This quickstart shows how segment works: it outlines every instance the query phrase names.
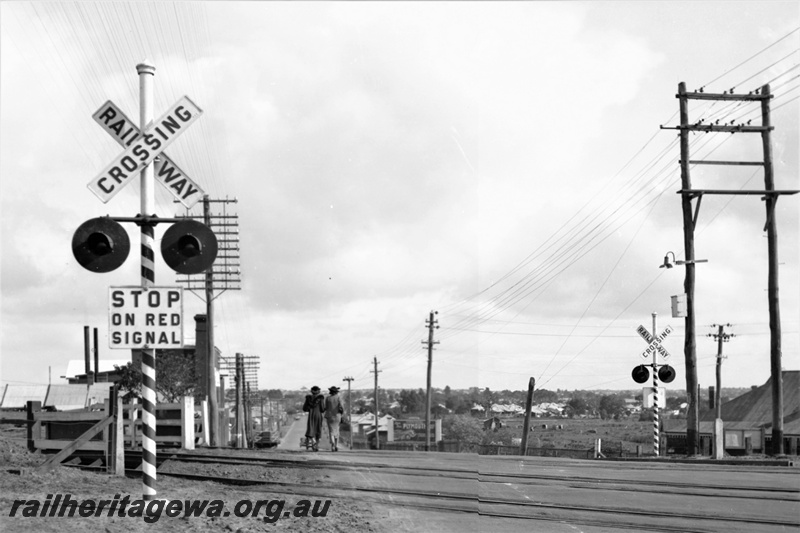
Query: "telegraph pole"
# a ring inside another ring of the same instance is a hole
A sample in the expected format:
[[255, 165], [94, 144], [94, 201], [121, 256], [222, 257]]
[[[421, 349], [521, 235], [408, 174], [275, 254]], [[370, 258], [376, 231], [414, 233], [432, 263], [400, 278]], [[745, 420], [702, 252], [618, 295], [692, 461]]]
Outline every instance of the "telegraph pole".
[[375, 414], [374, 428], [375, 432], [375, 442], [376, 450], [380, 449], [378, 417], [379, 408], [378, 393], [378, 373], [382, 372], [377, 369], [378, 362], [375, 356], [373, 361], [374, 367], [373, 371], [375, 375], [374, 380], [374, 392]]
[[723, 357], [723, 343], [728, 341], [736, 335], [723, 332], [725, 327], [731, 327], [730, 323], [723, 325], [712, 324], [712, 327], [718, 327], [718, 333], [714, 334], [713, 333], [706, 335], [714, 338], [718, 344], [718, 349], [716, 361], [716, 389], [714, 401], [716, 418], [721, 418], [720, 400], [721, 390], [721, 369]]
[[[778, 199], [778, 194], [765, 194], [764, 199], [766, 207], [766, 222], [765, 229], [767, 233], [768, 249], [768, 299], [770, 338], [770, 352], [773, 410], [772, 455], [782, 455], [784, 451], [784, 407], [783, 403], [782, 370], [781, 325], [778, 291], [778, 271], [779, 267], [778, 256], [776, 214], [775, 206]], [[762, 88], [761, 92], [764, 97], [761, 101], [762, 121], [762, 142], [765, 190], [774, 191], [773, 157], [771, 143], [771, 114], [769, 104], [772, 97], [769, 83]]]
[[529, 377], [529, 383], [528, 392], [526, 400], [526, 409], [523, 427], [523, 435], [521, 441], [520, 455], [525, 456], [527, 452], [529, 431], [530, 431], [530, 421], [533, 398], [534, 393], [535, 381], [535, 377]]
[[347, 422], [350, 429], [350, 446], [352, 449], [352, 427], [351, 394], [351, 383], [354, 378], [350, 376], [343, 378], [343, 380], [348, 382], [347, 408]]
[[426, 320], [426, 326], [429, 330], [428, 335], [428, 341], [421, 341], [426, 347], [428, 352], [427, 373], [426, 404], [426, 415], [425, 419], [426, 435], [426, 451], [430, 451], [431, 437], [430, 425], [431, 405], [432, 364], [433, 350], [435, 344], [439, 344], [439, 341], [433, 341], [433, 330], [439, 328], [438, 321], [434, 319], [434, 315], [438, 315], [438, 311], [430, 311], [428, 320]]
[[[687, 300], [685, 340], [686, 381], [689, 398], [689, 410], [687, 414], [687, 453], [694, 454], [698, 453], [699, 417], [695, 335], [694, 296], [695, 273], [694, 268], [694, 231], [703, 195], [758, 195], [765, 201], [767, 218], [765, 228], [768, 240], [768, 295], [770, 334], [770, 355], [773, 425], [771, 454], [776, 455], [783, 454], [783, 414], [781, 334], [778, 285], [777, 231], [775, 205], [780, 195], [796, 195], [800, 190], [776, 190], [774, 186], [773, 161], [771, 143], [771, 116], [769, 104], [772, 97], [769, 84], [747, 94], [734, 94], [732, 89], [722, 94], [705, 93], [701, 91], [687, 93], [685, 82], [680, 82], [677, 96], [680, 106], [680, 125], [676, 127], [661, 126], [662, 129], [678, 129], [680, 138], [681, 165], [681, 196], [682, 200], [686, 275], [684, 284]], [[763, 156], [763, 161], [733, 161], [689, 160], [689, 131], [737, 133], [761, 133]], [[738, 190], [692, 189], [689, 173], [690, 164], [715, 165], [754, 165], [763, 167], [765, 188], [761, 190]], [[760, 102], [762, 114], [761, 125], [737, 124], [699, 123], [690, 124], [688, 116], [688, 102], [690, 100]], [[692, 202], [695, 198], [697, 202], [692, 214]]]
[[[226, 290], [240, 290], [240, 265], [238, 231], [238, 215], [227, 213], [227, 203], [238, 203], [238, 199], [211, 199], [207, 194], [203, 196], [203, 217], [184, 214], [181, 218], [196, 219], [201, 218], [206, 226], [214, 229], [218, 239], [219, 250], [218, 258], [211, 267], [201, 274], [179, 276], [177, 281], [186, 285], [187, 289], [194, 291], [203, 291], [205, 295], [207, 324], [207, 355], [205, 367], [205, 381], [203, 385], [209, 401], [209, 444], [213, 447], [219, 446], [220, 423], [219, 408], [219, 396], [216, 379], [218, 363], [214, 335], [215, 322], [214, 307], [214, 300]], [[222, 214], [212, 214], [211, 203], [222, 204]], [[224, 395], [222, 401], [224, 409]]]
[[[684, 352], [686, 375], [686, 387], [688, 399], [687, 424], [687, 455], [697, 455], [699, 451], [699, 399], [697, 394], [698, 384], [696, 353], [695, 324], [695, 288], [694, 239], [695, 220], [692, 211], [692, 195], [681, 195], [684, 236], [684, 252], [686, 260], [685, 268], [684, 291], [686, 295], [686, 306]], [[685, 83], [681, 82], [679, 86], [680, 138], [680, 149], [681, 189], [686, 190], [691, 190], [689, 154], [689, 135], [688, 100], [685, 96], [686, 92]], [[657, 405], [654, 412], [658, 412]]]
[[710, 327], [718, 327], [718, 334], [708, 334], [709, 337], [714, 337], [718, 344], [718, 349], [716, 361], [716, 385], [714, 397], [715, 414], [714, 437], [714, 452], [716, 460], [724, 458], [724, 428], [721, 413], [721, 407], [720, 403], [721, 397], [721, 369], [723, 357], [723, 343], [728, 341], [734, 335], [723, 332], [725, 327], [731, 327], [730, 323], [723, 325], [713, 325]]

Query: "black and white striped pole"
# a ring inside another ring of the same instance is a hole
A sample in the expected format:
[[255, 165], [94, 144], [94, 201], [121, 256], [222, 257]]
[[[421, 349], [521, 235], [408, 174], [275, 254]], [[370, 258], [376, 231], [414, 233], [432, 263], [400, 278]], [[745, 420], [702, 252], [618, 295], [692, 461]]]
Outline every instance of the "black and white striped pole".
[[[660, 454], [660, 435], [659, 412], [659, 387], [657, 367], [657, 357], [658, 351], [653, 349], [652, 358], [653, 401], [653, 437], [654, 453], [657, 458]], [[657, 326], [657, 313], [652, 312], [652, 335], [654, 338], [658, 335]]]
[[[142, 478], [143, 500], [154, 500], [157, 493], [156, 484], [156, 394], [155, 349], [146, 346], [141, 350], [142, 396], [143, 405], [142, 418]], [[140, 101], [140, 131], [146, 131], [153, 121], [153, 82], [155, 67], [146, 61], [136, 66], [139, 77]], [[154, 245], [154, 227], [150, 224], [141, 224], [141, 286], [145, 290], [155, 285]], [[154, 172], [153, 163], [145, 165], [140, 175], [141, 199], [141, 215], [146, 216], [155, 212], [154, 187]]]

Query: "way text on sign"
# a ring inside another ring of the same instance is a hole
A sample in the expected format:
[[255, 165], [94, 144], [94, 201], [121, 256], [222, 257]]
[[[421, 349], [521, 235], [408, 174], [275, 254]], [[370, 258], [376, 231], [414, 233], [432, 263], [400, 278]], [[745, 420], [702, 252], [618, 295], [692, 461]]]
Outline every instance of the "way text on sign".
[[112, 198], [162, 152], [202, 114], [202, 110], [193, 103], [188, 97], [184, 96], [163, 115], [149, 126], [142, 135], [133, 142], [125, 151], [120, 154], [97, 176], [86, 186], [105, 203]]
[[[205, 193], [199, 185], [192, 180], [168, 157], [166, 153], [162, 152], [155, 161], [155, 180], [162, 184], [172, 195], [186, 207], [190, 208], [202, 198]], [[141, 132], [137, 125], [126, 116], [114, 103], [109, 100], [102, 105], [92, 116], [95, 121], [121, 145], [125, 148], [131, 147], [132, 144], [141, 138]]]
[[109, 292], [109, 348], [181, 348], [183, 344], [183, 287], [110, 287]]

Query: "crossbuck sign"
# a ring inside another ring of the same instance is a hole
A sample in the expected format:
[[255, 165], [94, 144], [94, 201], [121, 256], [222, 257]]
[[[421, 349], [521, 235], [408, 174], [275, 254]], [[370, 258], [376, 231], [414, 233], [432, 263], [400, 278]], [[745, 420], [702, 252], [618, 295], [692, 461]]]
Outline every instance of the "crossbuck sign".
[[669, 326], [666, 327], [663, 332], [654, 338], [646, 329], [643, 325], [639, 325], [636, 332], [648, 343], [648, 347], [642, 353], [641, 355], [645, 360], [651, 357], [654, 351], [656, 351], [665, 359], [671, 357], [669, 353], [660, 343], [674, 330]]
[[86, 186], [102, 201], [106, 203], [161, 154], [162, 162], [156, 173], [156, 177], [174, 196], [189, 208], [203, 195], [202, 190], [161, 153], [203, 113], [193, 102], [185, 95], [163, 115], [151, 124], [143, 133], [110, 102], [106, 102], [93, 116], [118, 142], [127, 148], [114, 159], [106, 168]]

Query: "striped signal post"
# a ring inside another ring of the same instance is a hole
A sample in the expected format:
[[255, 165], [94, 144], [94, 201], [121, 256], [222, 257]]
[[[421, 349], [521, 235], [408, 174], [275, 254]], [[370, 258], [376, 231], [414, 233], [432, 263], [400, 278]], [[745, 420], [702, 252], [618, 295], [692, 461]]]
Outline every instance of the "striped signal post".
[[[660, 435], [659, 412], [659, 399], [657, 361], [657, 356], [658, 350], [653, 350], [652, 358], [653, 358], [652, 364], [653, 392], [653, 425], [654, 433], [653, 438], [654, 452], [656, 456], [660, 456]], [[654, 339], [658, 334], [657, 329], [657, 313], [653, 312], [652, 317], [653, 326], [652, 330]]]
[[[156, 486], [156, 392], [155, 349], [144, 347], [142, 351], [141, 369], [142, 375], [142, 484], [144, 500], [154, 500], [157, 493]], [[139, 77], [140, 99], [140, 129], [145, 132], [153, 120], [153, 82], [155, 67], [146, 61], [136, 66]], [[155, 286], [154, 251], [154, 227], [149, 224], [141, 224], [141, 286], [145, 289]], [[155, 212], [154, 185], [154, 169], [152, 163], [145, 166], [141, 173], [141, 211], [143, 216], [150, 216]]]

